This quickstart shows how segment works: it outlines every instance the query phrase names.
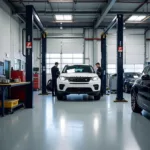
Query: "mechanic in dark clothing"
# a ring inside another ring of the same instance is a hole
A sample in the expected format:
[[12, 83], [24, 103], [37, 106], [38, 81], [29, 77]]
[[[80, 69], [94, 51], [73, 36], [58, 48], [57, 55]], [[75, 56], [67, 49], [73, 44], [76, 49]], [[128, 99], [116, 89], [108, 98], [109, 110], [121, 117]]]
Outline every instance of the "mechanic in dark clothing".
[[100, 65], [100, 63], [96, 63], [97, 71], [96, 72], [99, 77], [101, 80], [101, 94], [103, 97], [103, 89], [102, 82], [103, 78], [102, 69]]
[[57, 62], [54, 64], [56, 65], [51, 68], [52, 80], [52, 96], [56, 96], [57, 92], [57, 79], [60, 73], [58, 67], [59, 63]]

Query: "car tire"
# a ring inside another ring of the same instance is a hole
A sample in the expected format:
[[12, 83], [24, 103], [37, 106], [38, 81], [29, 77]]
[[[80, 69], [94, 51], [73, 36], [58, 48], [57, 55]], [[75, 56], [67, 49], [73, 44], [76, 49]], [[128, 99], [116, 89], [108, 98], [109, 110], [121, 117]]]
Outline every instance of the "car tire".
[[139, 106], [137, 102], [138, 98], [138, 96], [136, 92], [134, 90], [131, 94], [131, 107], [133, 112], [137, 113], [141, 113], [142, 110]]
[[124, 91], [125, 93], [129, 93], [129, 89], [127, 84], [125, 84], [124, 87]]
[[62, 94], [57, 94], [57, 99], [60, 100], [67, 100], [67, 96]]
[[59, 94], [57, 94], [57, 100], [62, 100], [63, 98], [63, 96]]
[[94, 100], [100, 100], [101, 96], [101, 94], [97, 94], [99, 95], [94, 96]]

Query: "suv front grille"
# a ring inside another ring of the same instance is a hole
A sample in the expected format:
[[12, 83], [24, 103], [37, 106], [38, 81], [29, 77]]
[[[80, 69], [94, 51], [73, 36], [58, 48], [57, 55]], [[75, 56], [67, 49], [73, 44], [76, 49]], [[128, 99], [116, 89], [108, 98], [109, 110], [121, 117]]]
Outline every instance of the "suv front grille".
[[89, 82], [91, 78], [89, 77], [70, 77], [69, 76], [68, 81], [73, 82]]
[[67, 88], [66, 92], [71, 93], [88, 93], [92, 92], [92, 89], [90, 88]]

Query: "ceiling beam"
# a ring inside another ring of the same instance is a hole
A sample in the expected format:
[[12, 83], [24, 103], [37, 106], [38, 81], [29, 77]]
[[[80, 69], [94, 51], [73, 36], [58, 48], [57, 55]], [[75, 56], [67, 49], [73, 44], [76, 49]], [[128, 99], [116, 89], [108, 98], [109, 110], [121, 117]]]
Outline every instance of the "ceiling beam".
[[[102, 12], [94, 11], [48, 11], [42, 10], [44, 11], [37, 11], [39, 15], [42, 14], [46, 14], [50, 15], [57, 14], [72, 14], [83, 15], [81, 14], [86, 15], [90, 15], [88, 14], [95, 15], [100, 13]], [[115, 15], [119, 13], [121, 14], [128, 15], [132, 15], [133, 14], [138, 15], [145, 14], [150, 15], [150, 12], [140, 12], [126, 11], [110, 11], [109, 10], [108, 15]], [[25, 14], [25, 11], [17, 11], [18, 14]]]
[[12, 11], [13, 14], [14, 12], [15, 14], [16, 10], [13, 4], [11, 4], [13, 3], [8, 0], [3, 0], [3, 1]]
[[114, 15], [119, 13], [122, 14], [127, 15], [131, 15], [135, 14], [136, 15], [140, 15], [145, 14], [150, 15], [150, 12], [140, 12], [126, 11], [111, 11], [107, 14], [114, 14]]
[[[107, 3], [107, 0], [76, 0], [80, 3]], [[47, 2], [47, 0], [22, 0], [26, 3], [43, 3]], [[21, 1], [19, 0], [12, 0], [13, 2], [18, 3]], [[52, 3], [58, 3], [60, 2], [56, 2], [58, 1], [56, 0], [57, 1]], [[63, 2], [66, 3], [72, 3], [70, 2]]]
[[[37, 11], [39, 15], [40, 14], [44, 14], [42, 13], [47, 14], [54, 14], [52, 13], [57, 14], [88, 14], [86, 15], [91, 14], [93, 14], [94, 15], [99, 13], [96, 11], [48, 11], [42, 10], [44, 11]], [[20, 10], [16, 13], [21, 14], [25, 14], [25, 11]]]
[[116, 0], [109, 0], [109, 1], [106, 7], [102, 12], [102, 13], [98, 18], [95, 25], [94, 24], [94, 28], [98, 28], [101, 23], [104, 19], [113, 6], [115, 4]]
[[4, 3], [9, 7], [12, 12], [12, 14], [16, 14], [17, 17], [23, 22], [25, 22], [25, 18], [20, 14], [17, 14], [17, 11], [15, 7], [10, 0], [3, 0]]
[[[107, 0], [77, 0], [79, 4], [80, 3], [107, 3]], [[139, 1], [131, 0], [130, 1], [126, 0], [118, 0], [115, 2], [120, 3], [132, 3], [133, 5], [133, 3], [137, 4], [141, 4], [143, 2]], [[46, 0], [23, 0], [23, 2], [28, 3], [44, 3], [48, 1]], [[10, 0], [15, 3], [20, 3], [20, 0]], [[54, 2], [57, 3], [59, 2]], [[149, 1], [148, 3], [150, 3]]]

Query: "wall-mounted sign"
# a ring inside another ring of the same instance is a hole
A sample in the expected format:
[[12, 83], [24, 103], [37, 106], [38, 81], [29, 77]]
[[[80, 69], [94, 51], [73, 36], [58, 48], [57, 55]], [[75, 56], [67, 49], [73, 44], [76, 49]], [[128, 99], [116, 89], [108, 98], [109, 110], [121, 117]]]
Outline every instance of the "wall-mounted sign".
[[26, 42], [26, 48], [30, 49], [31, 47], [32, 49], [32, 42]]
[[123, 52], [123, 47], [119, 46], [121, 47], [118, 47], [118, 52]]

